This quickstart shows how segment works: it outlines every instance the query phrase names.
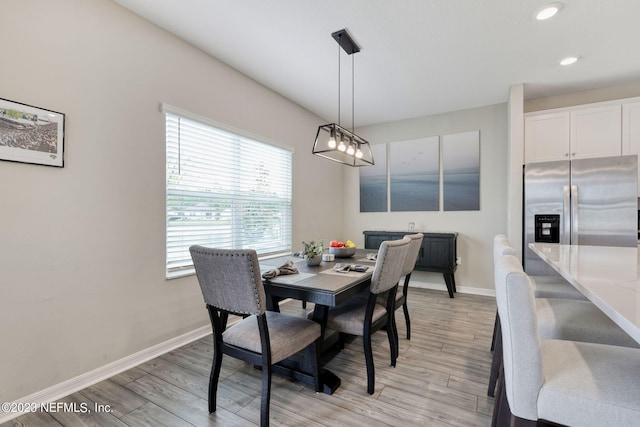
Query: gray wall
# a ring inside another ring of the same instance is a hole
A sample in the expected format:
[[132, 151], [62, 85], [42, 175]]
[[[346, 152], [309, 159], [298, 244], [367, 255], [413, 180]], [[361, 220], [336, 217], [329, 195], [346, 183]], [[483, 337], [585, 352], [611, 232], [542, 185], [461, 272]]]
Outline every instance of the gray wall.
[[329, 219], [342, 208], [342, 167], [311, 155], [312, 142], [321, 119], [108, 0], [4, 1], [0, 15], [1, 62], [0, 73], [0, 97], [66, 113], [65, 165], [64, 169], [0, 161], [0, 287], [0, 323], [3, 327], [0, 336], [0, 401], [19, 399], [209, 323], [197, 282], [193, 276], [169, 281], [164, 279], [165, 173], [164, 115], [158, 111], [161, 101], [223, 123], [294, 147], [294, 245], [311, 238], [328, 238], [342, 233], [342, 221]]

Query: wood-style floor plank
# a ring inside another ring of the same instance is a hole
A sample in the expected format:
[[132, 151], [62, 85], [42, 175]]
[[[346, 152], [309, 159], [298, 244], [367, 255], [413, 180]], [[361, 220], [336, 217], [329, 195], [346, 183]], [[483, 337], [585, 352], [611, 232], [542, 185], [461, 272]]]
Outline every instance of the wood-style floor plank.
[[[389, 344], [384, 329], [373, 336], [376, 379], [374, 395], [366, 393], [366, 371], [361, 337], [356, 337], [347, 341], [343, 349], [327, 362], [326, 367], [341, 377], [342, 385], [333, 395], [316, 394], [310, 386], [274, 375], [272, 383], [270, 424], [281, 426], [433, 426], [438, 427], [467, 426], [490, 426], [494, 400], [486, 396], [491, 360], [490, 346], [496, 307], [494, 298], [461, 294], [450, 300], [446, 291], [410, 288], [409, 303], [412, 332], [411, 340], [406, 340], [406, 326], [402, 310], [395, 311], [399, 337], [399, 355], [396, 368], [390, 366]], [[207, 400], [213, 349], [212, 336], [207, 336], [62, 399], [62, 402], [110, 405], [111, 411], [87, 414], [38, 412], [24, 415], [9, 422], [5, 426], [178, 426], [258, 426], [260, 421], [261, 371], [241, 361], [224, 356], [218, 389], [217, 411], [209, 415]], [[304, 309], [299, 301], [289, 301], [282, 305], [282, 312], [304, 317], [313, 304]]]

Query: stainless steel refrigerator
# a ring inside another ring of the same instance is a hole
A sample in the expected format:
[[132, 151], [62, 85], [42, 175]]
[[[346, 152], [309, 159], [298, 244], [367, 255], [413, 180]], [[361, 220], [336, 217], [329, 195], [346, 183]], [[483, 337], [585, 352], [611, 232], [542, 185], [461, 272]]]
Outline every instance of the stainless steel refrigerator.
[[626, 156], [526, 164], [524, 170], [524, 244], [523, 253], [525, 271], [531, 275], [554, 275], [554, 271], [527, 247], [530, 242], [538, 242], [607, 246], [638, 246], [638, 186], [637, 155]]

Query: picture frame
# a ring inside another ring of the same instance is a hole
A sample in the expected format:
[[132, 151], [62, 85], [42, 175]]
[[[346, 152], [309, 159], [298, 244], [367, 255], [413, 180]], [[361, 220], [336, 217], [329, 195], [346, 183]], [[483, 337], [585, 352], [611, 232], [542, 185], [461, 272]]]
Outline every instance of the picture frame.
[[65, 114], [59, 112], [0, 98], [0, 160], [57, 167], [64, 168], [64, 140]]

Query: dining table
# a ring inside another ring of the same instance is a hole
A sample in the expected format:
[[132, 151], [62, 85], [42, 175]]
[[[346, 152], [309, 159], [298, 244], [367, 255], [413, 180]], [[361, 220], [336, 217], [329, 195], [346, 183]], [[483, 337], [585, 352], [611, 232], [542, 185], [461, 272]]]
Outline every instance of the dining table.
[[[260, 260], [261, 274], [279, 267], [290, 261], [298, 272], [294, 274], [284, 274], [263, 280], [269, 310], [278, 311], [280, 302], [287, 299], [293, 299], [314, 304], [312, 319], [321, 324], [321, 339], [324, 344], [323, 351], [329, 349], [326, 326], [329, 309], [345, 302], [368, 288], [375, 265], [375, 259], [366, 258], [368, 254], [376, 254], [377, 251], [358, 249], [352, 257], [344, 258], [337, 258], [333, 261], [323, 261], [317, 266], [308, 266], [304, 258], [292, 255]], [[298, 357], [283, 361], [273, 367], [274, 372], [313, 385], [313, 378], [310, 374], [309, 357]], [[332, 394], [340, 385], [340, 378], [335, 374], [321, 365], [319, 370], [323, 393]], [[352, 266], [349, 271], [338, 272], [335, 267], [339, 264]], [[356, 265], [366, 267], [366, 271], [353, 271]], [[322, 364], [323, 357], [317, 362]]]
[[530, 243], [529, 248], [554, 270], [583, 294], [595, 305], [636, 341], [640, 344], [640, 277], [639, 273], [640, 263], [638, 247], [623, 247], [555, 244], [551, 243]]

